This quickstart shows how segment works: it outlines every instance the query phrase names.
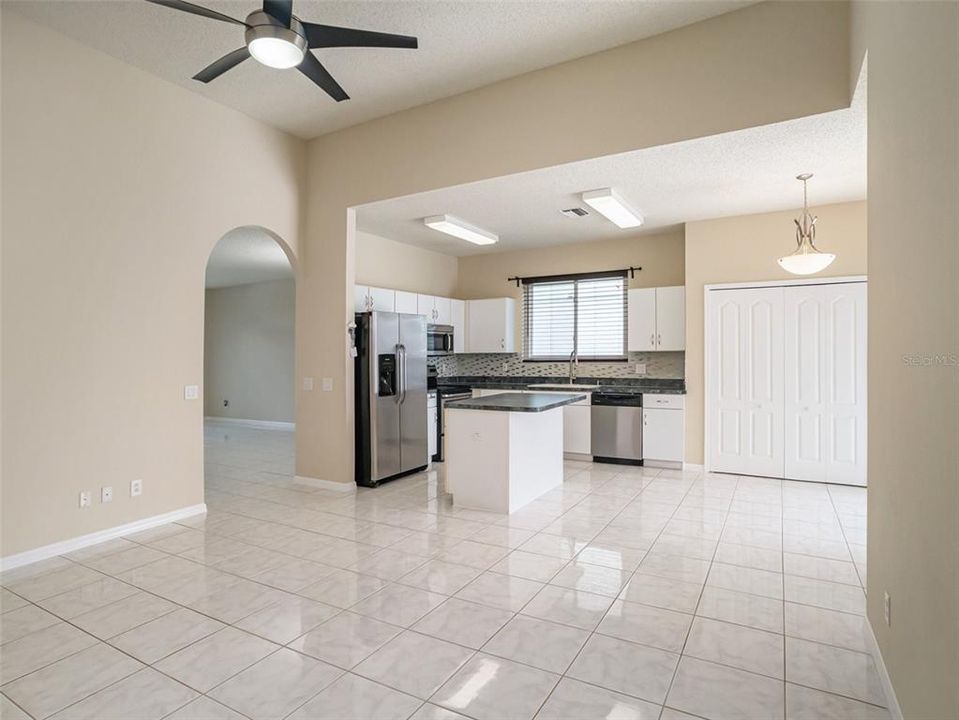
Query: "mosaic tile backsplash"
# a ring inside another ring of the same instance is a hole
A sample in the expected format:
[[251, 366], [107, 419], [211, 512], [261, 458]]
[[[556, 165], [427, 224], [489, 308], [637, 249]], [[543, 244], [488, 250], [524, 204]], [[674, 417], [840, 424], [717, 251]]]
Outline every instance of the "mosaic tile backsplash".
[[[461, 354], [435, 358], [435, 366], [439, 376], [514, 376], [567, 377], [569, 368], [568, 362], [524, 362], [521, 354]], [[577, 374], [581, 377], [611, 378], [624, 377], [638, 377], [684, 379], [685, 352], [629, 352], [627, 362], [596, 362], [580, 361]], [[646, 363], [646, 373], [642, 375], [635, 373], [636, 363]]]

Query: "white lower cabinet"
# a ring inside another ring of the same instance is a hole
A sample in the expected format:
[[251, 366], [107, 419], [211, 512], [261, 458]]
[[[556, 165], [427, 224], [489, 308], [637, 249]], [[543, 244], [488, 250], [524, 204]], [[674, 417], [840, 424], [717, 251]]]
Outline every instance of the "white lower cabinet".
[[584, 402], [565, 406], [564, 411], [564, 452], [585, 455], [591, 455], [591, 407], [588, 400]]
[[684, 455], [684, 411], [681, 407], [677, 408], [663, 407], [643, 407], [643, 461], [682, 462]]

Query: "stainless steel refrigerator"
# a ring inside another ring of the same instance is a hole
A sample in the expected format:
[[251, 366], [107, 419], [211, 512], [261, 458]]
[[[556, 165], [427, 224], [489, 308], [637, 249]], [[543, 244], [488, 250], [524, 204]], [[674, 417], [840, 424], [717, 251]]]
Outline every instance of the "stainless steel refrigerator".
[[356, 314], [355, 344], [357, 352], [355, 360], [355, 480], [358, 485], [373, 487], [386, 480], [424, 469], [428, 463], [427, 363], [427, 328], [425, 316], [399, 313], [374, 311]]

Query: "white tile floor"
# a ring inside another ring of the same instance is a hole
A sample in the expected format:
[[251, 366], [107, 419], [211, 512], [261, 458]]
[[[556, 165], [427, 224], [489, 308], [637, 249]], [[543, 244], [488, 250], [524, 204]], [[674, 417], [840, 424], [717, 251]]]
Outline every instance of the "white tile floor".
[[565, 486], [509, 517], [459, 509], [442, 492], [441, 469], [349, 495], [299, 486], [292, 482], [292, 434], [210, 424], [206, 429], [208, 515], [137, 534], [3, 574], [0, 625], [0, 713], [6, 718], [251, 718], [370, 718], [581, 719], [598, 717], [675, 720], [683, 718], [889, 718], [878, 676], [864, 641], [865, 495], [864, 489], [570, 462]]

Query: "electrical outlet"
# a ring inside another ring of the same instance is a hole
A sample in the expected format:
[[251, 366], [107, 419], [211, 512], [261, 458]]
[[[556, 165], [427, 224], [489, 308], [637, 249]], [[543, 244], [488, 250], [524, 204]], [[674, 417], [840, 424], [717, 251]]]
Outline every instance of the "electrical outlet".
[[136, 479], [130, 482], [130, 497], [137, 497], [141, 495], [143, 490], [143, 483], [142, 479]]
[[91, 492], [87, 491], [81, 491], [79, 494], [79, 508], [88, 508], [92, 505]]
[[322, 391], [327, 392], [332, 392], [334, 384], [333, 382], [333, 378], [325, 377], [322, 380]]
[[184, 387], [184, 400], [195, 400], [199, 398], [199, 385], [188, 385]]
[[640, 375], [646, 375], [646, 363], [636, 363], [635, 366], [634, 373]]
[[107, 503], [112, 502], [113, 496], [112, 486], [101, 487], [101, 503]]
[[888, 592], [884, 592], [884, 601], [883, 605], [884, 613], [884, 619], [887, 626], [891, 626], [891, 600], [890, 596]]

